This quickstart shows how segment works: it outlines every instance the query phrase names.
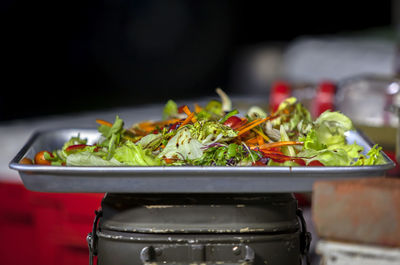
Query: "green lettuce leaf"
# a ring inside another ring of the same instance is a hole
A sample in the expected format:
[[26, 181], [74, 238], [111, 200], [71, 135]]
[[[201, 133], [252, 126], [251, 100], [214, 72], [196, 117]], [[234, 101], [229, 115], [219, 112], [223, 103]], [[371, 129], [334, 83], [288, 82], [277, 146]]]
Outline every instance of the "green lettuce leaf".
[[375, 165], [384, 164], [385, 162], [384, 158], [383, 157], [380, 152], [381, 152], [382, 148], [377, 145], [374, 145], [368, 152], [366, 156], [362, 155], [359, 157], [357, 161], [353, 164], [354, 166], [371, 165]]
[[212, 121], [198, 121], [192, 125], [188, 126], [191, 136], [199, 141], [204, 145], [213, 143], [217, 141], [220, 142], [225, 142], [231, 140], [237, 136], [237, 132], [228, 126], [226, 126], [218, 122]]
[[318, 139], [316, 131], [313, 129], [311, 129], [305, 137], [299, 138], [299, 140], [304, 142], [304, 146], [303, 144], [304, 149], [311, 149], [318, 150], [322, 150], [327, 148], [328, 147], [324, 144]]
[[139, 166], [157, 166], [162, 164], [161, 160], [151, 155], [150, 150], [146, 151], [139, 145], [135, 145], [133, 142], [127, 141], [121, 147], [116, 148], [115, 153], [113, 158], [122, 163], [126, 165]]
[[140, 139], [136, 144], [137, 144], [143, 147], [143, 149], [148, 149], [153, 150], [155, 149], [162, 143], [163, 139], [163, 135], [161, 134], [148, 134]]
[[267, 113], [261, 108], [257, 106], [252, 106], [247, 112], [247, 116], [251, 118], [252, 119], [262, 118], [266, 118], [267, 117]]
[[298, 153], [297, 156], [302, 158], [305, 161], [307, 165], [311, 162], [315, 160], [316, 160], [322, 163], [323, 165], [328, 166], [350, 166], [352, 160], [351, 158], [344, 149], [331, 150], [327, 149], [321, 150], [308, 149]]
[[338, 112], [325, 111], [325, 112], [321, 114], [315, 122], [315, 129], [317, 137], [319, 142], [328, 146], [328, 147], [333, 146], [342, 146], [346, 144], [346, 138], [344, 133], [348, 131], [353, 129], [353, 125], [350, 119], [346, 116]]
[[163, 112], [162, 119], [165, 120], [169, 118], [174, 117], [178, 114], [178, 107], [176, 103], [172, 100], [168, 100], [168, 101], [165, 106], [163, 110]]
[[85, 152], [74, 153], [69, 155], [66, 159], [66, 165], [69, 166], [122, 166], [123, 164], [118, 161], [114, 158], [107, 160], [101, 158], [93, 153], [88, 151], [83, 151]]
[[[281, 149], [283, 153], [284, 154], [288, 156], [296, 156], [296, 153], [293, 147], [294, 146], [282, 146]], [[286, 132], [283, 125], [281, 125], [280, 128], [281, 141], [290, 141], [289, 137]]]
[[309, 112], [301, 103], [297, 103], [297, 98], [291, 97], [282, 102], [279, 106], [275, 114], [277, 117], [276, 119], [272, 120], [272, 124], [275, 128], [279, 128], [282, 124], [285, 130], [289, 137], [292, 137], [306, 135], [312, 127], [312, 120], [311, 116]]
[[202, 143], [192, 136], [190, 131], [188, 127], [183, 127], [179, 129], [175, 136], [170, 139], [168, 143], [163, 150], [158, 156], [160, 158], [166, 157], [167, 158], [176, 158], [186, 160], [192, 160], [200, 158], [203, 154], [203, 150], [204, 146]]
[[108, 154], [106, 159], [109, 160], [113, 156], [115, 149], [119, 144], [121, 140], [122, 134], [124, 130], [123, 128], [124, 124], [123, 120], [118, 117], [120, 116], [116, 116], [116, 118], [112, 126], [113, 127], [104, 126], [106, 125], [99, 125], [98, 130], [103, 136], [105, 138], [99, 145], [103, 147], [107, 147]]

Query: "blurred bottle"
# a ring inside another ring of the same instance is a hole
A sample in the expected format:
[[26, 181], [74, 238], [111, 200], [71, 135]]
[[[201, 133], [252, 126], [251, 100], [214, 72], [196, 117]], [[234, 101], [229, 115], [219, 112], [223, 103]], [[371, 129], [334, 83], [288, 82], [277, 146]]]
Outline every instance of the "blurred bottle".
[[272, 84], [269, 100], [270, 111], [275, 112], [278, 108], [279, 104], [291, 96], [292, 90], [291, 86], [288, 82], [280, 80]]
[[397, 78], [400, 78], [400, 41], [398, 41], [397, 44], [396, 49], [397, 47], [396, 51], [395, 64], [395, 74]]
[[333, 82], [325, 80], [317, 84], [309, 83], [291, 83], [284, 81], [279, 80], [272, 84], [270, 98], [270, 107], [271, 111], [276, 111], [280, 103], [289, 97], [294, 97], [306, 107], [314, 118], [319, 116], [322, 113], [327, 110], [333, 110], [335, 105], [335, 96], [336, 86]]

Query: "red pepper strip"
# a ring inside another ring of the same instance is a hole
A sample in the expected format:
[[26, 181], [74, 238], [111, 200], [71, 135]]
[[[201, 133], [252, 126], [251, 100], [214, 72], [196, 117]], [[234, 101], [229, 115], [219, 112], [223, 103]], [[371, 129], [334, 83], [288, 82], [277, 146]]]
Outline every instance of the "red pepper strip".
[[104, 125], [110, 127], [112, 127], [113, 124], [107, 121], [102, 120], [100, 119], [96, 119], [96, 123], [101, 124], [99, 125]]
[[269, 158], [277, 162], [282, 163], [286, 161], [292, 161], [300, 165], [300, 166], [326, 166], [320, 162], [321, 161], [315, 160], [311, 161], [308, 165], [306, 165], [306, 163], [302, 158], [296, 157], [287, 156], [283, 154], [280, 152], [273, 152], [265, 150], [259, 150], [264, 156]]
[[308, 165], [309, 166], [325, 166], [325, 165], [321, 163], [321, 162], [317, 160], [315, 160], [311, 161]]
[[274, 151], [260, 150], [260, 151], [264, 156], [273, 160], [277, 162], [282, 163], [286, 161], [292, 161], [302, 166], [305, 166], [305, 162], [303, 159], [295, 157], [288, 156], [283, 154], [284, 153]]
[[303, 145], [303, 142], [291, 141], [280, 141], [282, 142], [266, 143], [258, 146], [259, 149], [269, 149], [279, 147], [293, 145]]
[[178, 109], [178, 113], [183, 113], [184, 112], [183, 109], [185, 106], [188, 107], [185, 105], [181, 105], [183, 106], [179, 106]]
[[89, 145], [83, 144], [76, 144], [78, 145], [73, 145], [69, 146], [64, 150], [68, 152], [70, 151], [79, 150], [84, 148]]

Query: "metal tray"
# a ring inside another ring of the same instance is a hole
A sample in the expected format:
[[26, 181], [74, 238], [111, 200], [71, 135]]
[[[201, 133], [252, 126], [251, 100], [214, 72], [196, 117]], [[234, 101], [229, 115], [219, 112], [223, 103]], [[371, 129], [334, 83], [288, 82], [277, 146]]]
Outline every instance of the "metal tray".
[[[9, 164], [10, 168], [18, 171], [26, 188], [33, 191], [50, 192], [102, 192], [125, 193], [254, 193], [277, 192], [307, 192], [312, 190], [313, 182], [317, 180], [336, 179], [343, 179], [384, 176], [386, 171], [394, 167], [395, 163], [383, 153], [386, 163], [382, 165], [372, 166], [344, 167], [200, 167], [191, 166], [159, 167], [77, 167], [32, 165], [18, 164], [23, 157], [33, 158], [38, 151], [59, 149], [71, 136], [79, 135], [88, 139], [89, 144], [97, 141], [99, 134], [96, 129], [58, 129], [43, 132], [36, 132]], [[358, 131], [352, 131], [347, 134], [347, 141], [351, 143], [355, 142], [364, 147], [365, 153], [372, 147], [372, 143]]]

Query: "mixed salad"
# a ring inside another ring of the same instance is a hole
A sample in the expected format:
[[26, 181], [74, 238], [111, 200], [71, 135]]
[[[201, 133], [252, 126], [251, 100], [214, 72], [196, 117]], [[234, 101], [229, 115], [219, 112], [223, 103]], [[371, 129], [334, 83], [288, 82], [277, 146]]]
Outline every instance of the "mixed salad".
[[123, 120], [117, 116], [113, 123], [102, 120], [95, 120], [99, 125], [98, 130], [101, 135], [100, 140], [94, 144], [88, 144], [87, 140], [77, 135], [73, 137], [58, 150], [51, 151], [45, 150], [38, 153], [29, 163], [45, 165], [85, 166], [261, 166], [357, 166], [383, 164], [384, 160], [380, 153], [381, 147], [376, 145], [364, 155], [362, 147], [355, 143], [346, 143], [346, 133], [354, 128], [350, 119], [341, 113], [328, 111], [321, 114], [316, 120], [312, 120], [309, 111], [294, 98], [289, 98], [282, 102], [277, 110], [269, 113], [257, 106], [252, 107], [244, 114], [240, 114], [238, 110], [232, 108], [231, 100], [222, 90], [216, 89], [221, 100], [212, 100], [206, 105], [202, 107], [196, 104], [192, 110], [187, 105], [179, 106], [170, 99], [166, 104], [160, 121], [145, 121], [135, 124], [129, 128], [125, 128]]

